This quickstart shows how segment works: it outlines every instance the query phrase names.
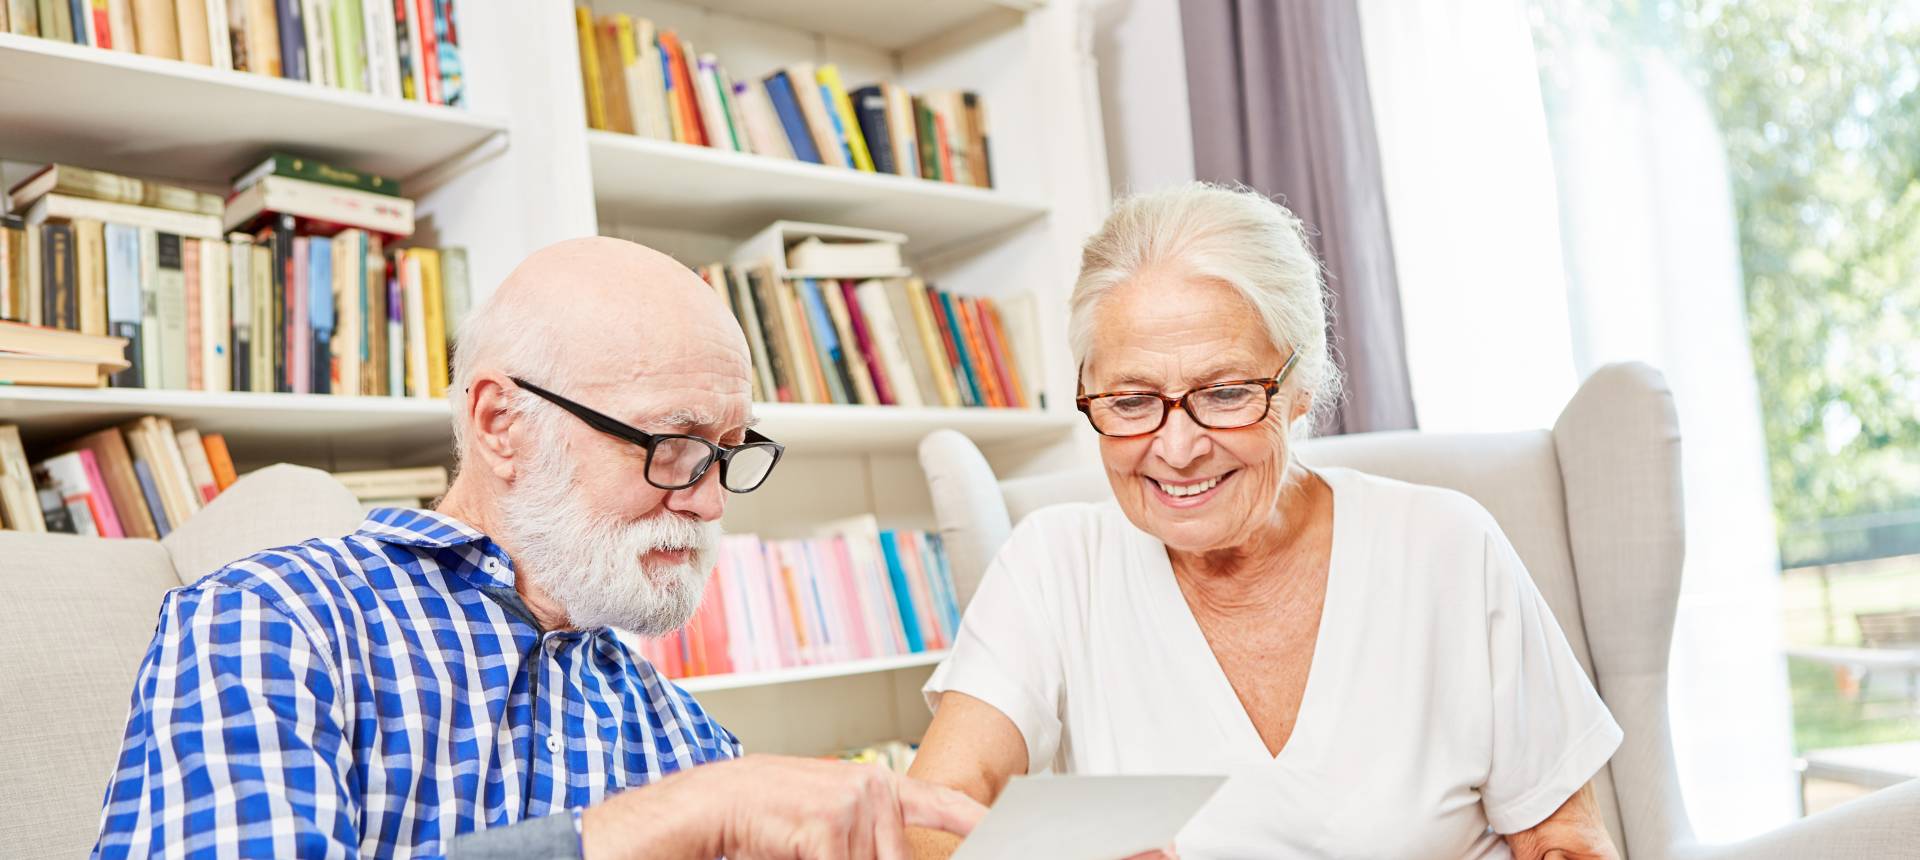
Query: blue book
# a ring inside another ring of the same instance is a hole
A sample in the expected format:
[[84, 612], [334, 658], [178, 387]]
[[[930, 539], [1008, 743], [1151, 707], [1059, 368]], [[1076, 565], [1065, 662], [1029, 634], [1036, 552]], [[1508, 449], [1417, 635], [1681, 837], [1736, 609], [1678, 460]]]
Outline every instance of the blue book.
[[845, 165], [852, 167], [857, 164], [852, 152], [847, 132], [843, 125], [839, 112], [835, 107], [836, 103], [832, 90], [822, 83], [819, 87], [823, 101], [826, 106], [833, 136], [843, 155]]
[[880, 541], [909, 652], [919, 653], [926, 649], [911, 596], [911, 588], [901, 561], [894, 532], [889, 530], [880, 532]]
[[901, 175], [902, 171], [896, 162], [890, 127], [886, 120], [885, 97], [880, 85], [871, 85], [854, 91], [850, 96], [856, 114], [857, 122], [878, 172]]
[[[309, 80], [308, 61], [304, 22], [302, 16], [302, 0], [275, 0], [278, 26], [283, 78], [305, 81]], [[415, 62], [421, 62], [421, 58], [415, 58]]]
[[171, 526], [165, 513], [162, 501], [149, 464], [143, 460], [134, 460], [134, 468], [137, 481], [155, 524], [158, 536], [164, 538], [171, 530]]
[[807, 311], [812, 337], [833, 402], [843, 404], [851, 404], [858, 401], [850, 395], [853, 387], [846, 374], [843, 348], [838, 339], [832, 319], [827, 309], [817, 280], [808, 278], [800, 281], [800, 294]]
[[937, 533], [923, 533], [922, 556], [937, 607], [937, 611], [944, 623], [950, 642], [957, 629], [960, 619], [955, 592], [943, 545]]
[[313, 346], [310, 360], [311, 380], [310, 392], [317, 394], [331, 394], [331, 374], [330, 345], [335, 329], [334, 281], [332, 239], [323, 237], [313, 237], [308, 240], [308, 319], [313, 335]]
[[816, 146], [799, 106], [790, 80], [785, 71], [777, 72], [765, 79], [767, 92], [776, 114], [789, 140], [796, 157], [800, 160], [816, 164], [823, 164], [823, 159]]
[[127, 355], [129, 367], [112, 375], [111, 382], [114, 387], [138, 388], [143, 386], [142, 338], [143, 296], [140, 280], [142, 270], [140, 229], [130, 225], [104, 224], [109, 334], [128, 339]]
[[960, 360], [957, 369], [960, 382], [966, 394], [970, 399], [970, 405], [981, 406], [988, 405], [978, 381], [972, 358], [967, 347], [967, 341], [956, 314], [956, 308], [949, 294], [935, 290], [929, 294], [937, 297], [942, 306], [947, 325], [955, 347], [955, 351]]
[[70, 7], [73, 31], [73, 42], [77, 44], [86, 45], [90, 44], [87, 35], [87, 20], [89, 3], [85, 0], [70, 0]]

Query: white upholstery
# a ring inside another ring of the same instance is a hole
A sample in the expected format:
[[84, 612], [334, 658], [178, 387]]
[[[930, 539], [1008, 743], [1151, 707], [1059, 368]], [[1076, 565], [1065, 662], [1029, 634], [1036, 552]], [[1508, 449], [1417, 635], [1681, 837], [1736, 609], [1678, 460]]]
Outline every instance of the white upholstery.
[[[1604, 366], [1582, 385], [1551, 431], [1464, 435], [1380, 433], [1313, 440], [1301, 446], [1302, 459], [1313, 465], [1343, 466], [1411, 482], [1447, 487], [1466, 493], [1492, 512], [1515, 547], [1627, 737], [1596, 783], [1605, 821], [1624, 857], [1644, 858], [1684, 857], [1835, 858], [1920, 855], [1920, 781], [1899, 786], [1738, 846], [1696, 846], [1681, 801], [1667, 723], [1667, 665], [1684, 551], [1679, 434], [1670, 392], [1659, 373], [1643, 364]], [[937, 431], [921, 441], [920, 458], [960, 595], [971, 596], [985, 567], [1019, 518], [1048, 503], [1110, 497], [1106, 479], [1097, 467], [1000, 482], [974, 444], [956, 431]]]
[[273, 466], [244, 477], [163, 541], [0, 532], [0, 857], [85, 857], [97, 834], [102, 797], [121, 742], [135, 673], [150, 641], [164, 593], [256, 551], [316, 537], [346, 534], [359, 525], [360, 507], [350, 492], [324, 472], [295, 466]]

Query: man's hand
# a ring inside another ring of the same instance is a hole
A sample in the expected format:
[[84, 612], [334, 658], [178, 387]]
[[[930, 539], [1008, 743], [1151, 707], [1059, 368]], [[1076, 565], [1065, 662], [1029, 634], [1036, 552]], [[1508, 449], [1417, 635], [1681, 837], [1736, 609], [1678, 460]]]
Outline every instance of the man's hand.
[[985, 813], [985, 808], [958, 791], [898, 776], [876, 766], [799, 758], [751, 756], [739, 760], [699, 767], [647, 787], [620, 794], [584, 812], [583, 829], [587, 860], [622, 858], [709, 858], [724, 856], [732, 860], [839, 860], [845, 858], [907, 860], [906, 827], [931, 828], [964, 836]]

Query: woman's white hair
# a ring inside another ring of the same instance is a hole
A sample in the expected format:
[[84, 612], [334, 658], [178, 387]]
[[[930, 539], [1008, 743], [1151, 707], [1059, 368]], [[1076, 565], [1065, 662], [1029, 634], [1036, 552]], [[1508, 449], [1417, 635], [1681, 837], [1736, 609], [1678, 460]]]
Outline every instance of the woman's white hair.
[[1070, 298], [1069, 340], [1076, 367], [1084, 368], [1092, 345], [1098, 306], [1112, 289], [1149, 270], [1171, 271], [1229, 285], [1252, 305], [1272, 343], [1282, 352], [1298, 350], [1298, 361], [1289, 379], [1312, 392], [1314, 416], [1338, 401], [1341, 383], [1327, 341], [1327, 302], [1320, 265], [1309, 245], [1302, 221], [1284, 206], [1252, 189], [1195, 182], [1126, 197], [1117, 202], [1103, 225], [1084, 245], [1080, 273]]

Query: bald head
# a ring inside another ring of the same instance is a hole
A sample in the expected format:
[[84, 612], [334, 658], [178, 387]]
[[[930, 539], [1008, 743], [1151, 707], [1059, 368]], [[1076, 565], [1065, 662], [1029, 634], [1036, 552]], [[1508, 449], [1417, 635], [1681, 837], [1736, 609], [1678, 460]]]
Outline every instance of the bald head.
[[519, 265], [471, 316], [461, 329], [452, 390], [458, 443], [468, 390], [483, 373], [516, 376], [598, 406], [615, 392], [647, 394], [650, 401], [681, 400], [695, 416], [713, 411], [698, 404], [716, 398], [745, 400], [750, 396], [750, 364], [743, 333], [712, 287], [676, 259], [636, 243], [605, 236], [566, 240], [538, 250]]

